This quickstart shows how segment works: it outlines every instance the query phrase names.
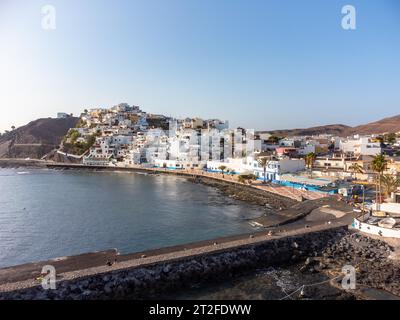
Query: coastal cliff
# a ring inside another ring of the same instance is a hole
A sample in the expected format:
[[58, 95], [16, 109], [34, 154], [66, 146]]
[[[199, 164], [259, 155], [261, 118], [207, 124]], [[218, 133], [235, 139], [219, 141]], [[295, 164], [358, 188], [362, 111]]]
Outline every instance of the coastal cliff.
[[24, 126], [18, 128], [12, 131], [5, 133], [0, 136], [0, 158], [24, 158], [39, 159], [51, 151], [59, 146], [63, 138], [71, 127], [75, 127], [79, 119], [74, 117], [67, 117], [69, 118], [58, 119], [46, 118], [33, 121]]

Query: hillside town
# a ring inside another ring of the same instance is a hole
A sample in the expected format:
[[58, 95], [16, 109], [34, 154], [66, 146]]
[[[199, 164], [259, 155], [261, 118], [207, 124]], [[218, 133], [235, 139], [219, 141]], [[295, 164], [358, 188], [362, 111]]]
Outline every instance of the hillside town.
[[[396, 215], [400, 215], [400, 132], [382, 133], [344, 137], [327, 134], [279, 137], [270, 133], [240, 128], [231, 129], [227, 120], [194, 118], [176, 119], [162, 115], [146, 113], [137, 106], [121, 103], [109, 109], [99, 108], [84, 110], [75, 128], [71, 128], [57, 151], [64, 159], [89, 166], [157, 168], [164, 170], [177, 170], [221, 175], [225, 178], [274, 190], [279, 186], [279, 192], [286, 190], [291, 194], [309, 199], [331, 195], [337, 195], [354, 205], [356, 210], [368, 214], [368, 218], [363, 217], [363, 223], [367, 220], [373, 225], [380, 223], [378, 216], [383, 220], [383, 224], [392, 226], [391, 232], [397, 222]], [[356, 219], [355, 225], [362, 228], [362, 223]], [[61, 112], [58, 117], [70, 117]]]

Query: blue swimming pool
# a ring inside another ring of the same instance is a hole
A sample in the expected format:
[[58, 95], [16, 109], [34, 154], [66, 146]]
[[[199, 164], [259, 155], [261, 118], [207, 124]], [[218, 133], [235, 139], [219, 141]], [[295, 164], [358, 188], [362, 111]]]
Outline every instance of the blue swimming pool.
[[296, 188], [294, 189], [303, 189], [309, 191], [326, 193], [331, 194], [337, 194], [339, 189], [325, 190], [323, 188], [316, 186], [309, 185], [298, 183], [291, 182], [285, 181], [273, 181], [273, 183], [276, 183], [284, 186]]

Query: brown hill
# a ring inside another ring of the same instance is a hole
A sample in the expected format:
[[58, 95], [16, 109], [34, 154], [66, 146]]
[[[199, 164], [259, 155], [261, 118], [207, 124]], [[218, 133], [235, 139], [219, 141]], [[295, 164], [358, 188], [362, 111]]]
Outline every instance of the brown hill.
[[79, 119], [80, 118], [71, 117], [63, 119], [55, 119], [49, 118], [36, 120], [29, 123], [10, 132], [3, 134], [0, 138], [0, 158], [30, 158], [34, 159], [40, 158], [55, 148], [60, 145], [61, 140], [65, 136], [69, 129], [75, 127]]
[[391, 117], [385, 118], [381, 120], [358, 126], [352, 127], [346, 125], [338, 124], [299, 129], [276, 130], [270, 131], [262, 131], [278, 136], [302, 136], [324, 134], [331, 134], [344, 137], [349, 136], [355, 134], [373, 134], [392, 133], [396, 133], [400, 131], [400, 115]]
[[400, 115], [396, 115], [398, 116], [389, 117], [375, 122], [373, 122], [363, 125], [358, 126], [351, 128], [350, 133], [351, 134], [370, 134], [374, 133], [378, 134], [383, 133], [396, 133], [400, 131]]

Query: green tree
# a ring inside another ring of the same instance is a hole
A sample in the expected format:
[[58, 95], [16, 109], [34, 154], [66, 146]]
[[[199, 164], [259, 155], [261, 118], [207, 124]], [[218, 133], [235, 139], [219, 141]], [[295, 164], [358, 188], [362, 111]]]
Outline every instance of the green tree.
[[224, 173], [227, 168], [225, 165], [222, 165], [217, 169], [221, 170], [221, 173], [224, 174]]
[[270, 143], [277, 144], [281, 139], [280, 137], [273, 135], [269, 137], [267, 141]]
[[316, 154], [313, 152], [309, 153], [305, 156], [305, 163], [307, 167], [310, 171], [310, 175], [312, 178], [313, 166], [316, 159]]
[[387, 174], [385, 174], [381, 176], [380, 180], [381, 184], [383, 187], [386, 197], [389, 197], [393, 191], [395, 193], [400, 186], [400, 177], [398, 176]]
[[385, 142], [389, 143], [390, 144], [394, 144], [396, 142], [396, 138], [397, 138], [395, 133], [390, 133], [386, 135], [385, 136]]
[[376, 185], [376, 196], [377, 210], [379, 211], [380, 207], [381, 195], [381, 176], [385, 170], [387, 166], [387, 160], [386, 160], [384, 155], [380, 154], [377, 154], [374, 158], [371, 163], [371, 169], [377, 174]]
[[263, 168], [263, 182], [265, 185], [266, 181], [266, 170], [269, 165], [271, 162], [271, 157], [263, 156], [264, 157], [259, 157], [257, 160], [258, 164]]
[[81, 136], [79, 132], [76, 130], [71, 130], [69, 133], [69, 138], [71, 139], [71, 143], [75, 143], [77, 139]]
[[357, 174], [361, 174], [364, 173], [363, 168], [360, 164], [356, 163], [352, 163], [354, 164], [350, 165], [348, 169], [354, 174], [354, 179], [357, 179]]
[[384, 141], [384, 138], [381, 136], [377, 137], [374, 139], [382, 145]]

